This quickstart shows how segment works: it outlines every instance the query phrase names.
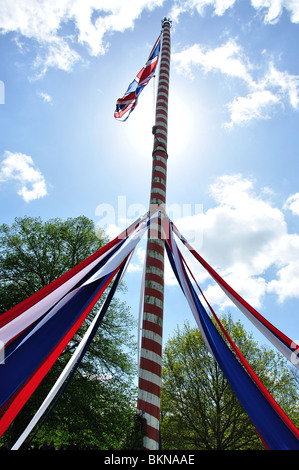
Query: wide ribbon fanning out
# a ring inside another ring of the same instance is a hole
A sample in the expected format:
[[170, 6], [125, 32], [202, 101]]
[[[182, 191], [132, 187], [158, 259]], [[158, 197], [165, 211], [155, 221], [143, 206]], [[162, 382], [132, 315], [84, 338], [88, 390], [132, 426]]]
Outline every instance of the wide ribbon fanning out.
[[245, 369], [236, 358], [223, 339], [211, 320], [201, 302], [190, 280], [183, 263], [183, 259], [174, 239], [172, 231], [170, 231], [170, 235], [166, 245], [168, 256], [178, 281], [184, 293], [208, 348], [219, 365], [234, 392], [258, 431], [266, 447], [270, 449], [299, 449], [299, 431], [289, 419], [270, 395], [258, 380], [251, 372], [251, 368], [239, 351], [238, 356], [242, 358], [243, 363], [250, 374], [247, 373]]
[[100, 262], [122, 243], [145, 219], [146, 215], [137, 220], [129, 227], [117, 237], [85, 260], [33, 295], [0, 316], [0, 339], [6, 345], [23, 331], [31, 325], [61, 300], [69, 292]]
[[0, 367], [0, 407], [2, 411], [9, 407], [0, 420], [0, 436], [4, 432], [39, 384], [82, 324], [118, 271], [123, 262], [135, 248], [155, 216], [147, 220], [145, 216], [134, 223], [123, 233], [96, 253], [23, 303], [4, 314], [0, 334], [0, 339], [7, 345], [5, 349], [5, 364]]
[[117, 288], [119, 285], [130, 260], [131, 256], [129, 256], [127, 260], [124, 261], [120, 269], [105, 301], [98, 311], [89, 327], [79, 345], [57, 380], [40, 407], [24, 431], [13, 446], [11, 450], [18, 450], [29, 434], [39, 421], [50, 405], [55, 397], [55, 400], [45, 417], [45, 419], [52, 410], [76, 371], [93, 339], [101, 323], [115, 293]]
[[160, 46], [161, 34], [157, 40], [152, 50], [144, 67], [138, 73], [133, 81], [129, 86], [123, 97], [117, 100], [114, 116], [117, 120], [122, 121], [126, 121], [131, 113], [135, 108], [137, 104], [139, 95], [146, 85], [147, 85], [154, 74], [158, 63], [160, 50]]
[[[48, 407], [56, 395], [60, 395], [81, 361], [101, 322], [124, 272], [138, 243], [158, 213], [149, 217], [148, 213], [140, 218], [121, 234], [94, 254], [49, 285], [0, 317], [0, 338], [5, 344], [5, 364], [0, 366], [0, 408], [4, 413], [0, 421], [0, 436], [2, 435], [53, 365], [89, 314], [113, 279], [115, 279], [105, 302], [87, 331], [81, 343], [36, 414], [16, 443], [14, 449], [18, 448]], [[168, 236], [165, 244], [170, 262], [179, 284], [187, 300], [208, 349], [218, 363], [234, 392], [255, 426], [266, 448], [275, 449], [299, 449], [299, 432], [263, 385], [225, 330], [197, 283], [177, 246], [174, 236], [173, 230], [185, 245], [235, 303], [273, 343], [282, 352], [290, 359], [290, 355], [297, 346], [258, 313], [228, 285], [188, 243], [168, 219], [164, 218], [166, 222]], [[188, 270], [234, 353], [230, 349], [211, 320], [202, 304], [188, 275]], [[143, 295], [139, 303], [142, 305]]]
[[247, 302], [230, 286], [220, 276], [196, 251], [180, 233], [176, 227], [172, 224], [172, 226], [176, 234], [192, 254], [209, 273], [216, 282], [235, 305], [259, 330], [292, 364], [295, 367], [299, 370], [299, 361], [297, 355], [299, 352], [299, 346], [267, 320]]

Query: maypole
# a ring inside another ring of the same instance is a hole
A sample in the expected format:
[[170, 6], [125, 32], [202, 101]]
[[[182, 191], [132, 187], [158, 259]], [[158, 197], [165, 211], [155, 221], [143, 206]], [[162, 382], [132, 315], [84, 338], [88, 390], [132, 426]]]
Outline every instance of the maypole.
[[150, 203], [150, 212], [155, 212], [157, 208], [161, 209], [161, 216], [150, 230], [147, 243], [144, 291], [142, 334], [139, 369], [138, 396], [137, 408], [146, 420], [146, 434], [143, 444], [144, 448], [150, 450], [159, 450], [160, 406], [162, 351], [163, 309], [164, 293], [164, 243], [162, 233], [162, 219], [165, 207], [166, 199], [167, 151], [168, 92], [169, 88], [170, 53], [170, 34], [171, 22], [170, 18], [163, 18], [162, 23], [162, 44], [158, 88], [157, 92], [155, 124], [153, 128], [154, 142], [152, 156], [152, 173]]

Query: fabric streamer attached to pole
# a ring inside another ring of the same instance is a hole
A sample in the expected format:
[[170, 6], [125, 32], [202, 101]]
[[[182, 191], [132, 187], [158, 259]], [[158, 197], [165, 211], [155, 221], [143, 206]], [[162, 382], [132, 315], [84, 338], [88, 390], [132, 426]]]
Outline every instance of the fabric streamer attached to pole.
[[175, 233], [192, 254], [209, 273], [219, 286], [234, 304], [255, 326], [292, 364], [295, 367], [299, 370], [299, 359], [298, 361], [299, 346], [273, 325], [258, 312], [236, 292], [220, 276], [196, 251], [180, 233], [178, 229], [172, 224], [171, 224]]
[[[6, 362], [0, 366], [0, 405], [3, 415], [0, 421], [0, 437], [8, 427], [71, 340], [111, 282], [115, 278], [106, 300], [91, 324], [74, 354], [38, 411], [12, 448], [17, 450], [48, 408], [56, 396], [60, 396], [85, 354], [99, 326], [138, 243], [151, 224], [158, 216], [158, 212], [150, 217], [148, 214], [139, 219], [119, 236], [86, 260], [28, 299], [1, 316], [0, 339], [6, 338]], [[182, 242], [236, 304], [259, 328], [281, 350], [287, 351], [288, 360], [294, 343], [268, 322], [231, 288], [188, 243], [170, 221], [166, 219], [169, 228], [165, 245], [169, 260], [178, 282], [187, 300], [208, 349], [221, 368], [232, 389], [257, 430], [266, 448], [273, 449], [299, 449], [299, 431], [285, 414], [258, 378], [225, 330], [197, 283], [177, 246], [174, 236], [174, 232]], [[230, 349], [218, 331], [202, 304], [188, 274], [188, 270], [193, 279], [234, 353]]]
[[78, 347], [60, 375], [56, 382], [40, 407], [35, 415], [19, 438], [13, 446], [11, 450], [18, 450], [29, 434], [33, 429], [46, 411], [56, 396], [58, 396], [46, 416], [47, 417], [52, 410], [76, 371], [93, 339], [106, 313], [109, 306], [126, 270], [130, 257], [127, 258], [121, 267], [105, 301], [94, 318]]
[[172, 230], [170, 230], [170, 235], [166, 245], [167, 252], [171, 265], [175, 268], [174, 271], [178, 281], [184, 293], [202, 333], [209, 350], [221, 368], [232, 389], [258, 431], [267, 448], [274, 450], [299, 450], [299, 431], [280, 408], [273, 398], [268, 395], [263, 393], [261, 389], [257, 384], [241, 365], [227, 345], [214, 325], [203, 306], [198, 297], [187, 273], [183, 263], [183, 259], [178, 249], [174, 239]]
[[69, 292], [94, 268], [115, 249], [121, 245], [133, 231], [143, 223], [148, 214], [143, 215], [145, 216], [139, 218], [117, 237], [92, 255], [48, 285], [25, 300], [0, 316], [0, 338], [6, 346], [19, 335], [52, 308]]
[[5, 351], [5, 363], [0, 366], [0, 404], [1, 412], [5, 412], [0, 420], [0, 436], [3, 434], [58, 358], [104, 292], [120, 268], [122, 264], [134, 249], [156, 216], [155, 214], [149, 218], [147, 214], [132, 225], [115, 239], [86, 260], [28, 299], [1, 316], [3, 326], [0, 331], [0, 338], [6, 346]]

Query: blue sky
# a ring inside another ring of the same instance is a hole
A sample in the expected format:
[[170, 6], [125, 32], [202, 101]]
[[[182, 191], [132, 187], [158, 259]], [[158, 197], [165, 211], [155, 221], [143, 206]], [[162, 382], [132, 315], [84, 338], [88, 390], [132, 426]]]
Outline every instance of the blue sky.
[[[149, 200], [154, 117], [154, 99], [157, 82], [153, 80], [143, 92], [136, 108], [126, 123], [117, 122], [113, 116], [115, 103], [144, 64], [160, 31], [163, 16], [172, 18], [172, 57], [170, 83], [167, 203], [169, 215], [205, 259], [248, 301], [276, 326], [295, 341], [299, 339], [298, 313], [299, 299], [299, 193], [298, 177], [299, 124], [299, 2], [294, 0], [105, 0], [2, 0], [0, 7], [0, 136], [0, 177], [1, 223], [11, 224], [16, 216], [40, 216], [45, 220], [55, 217], [65, 218], [86, 215], [113, 236], [131, 220], [147, 210]], [[166, 275], [164, 340], [185, 320], [194, 322], [188, 306], [167, 266]], [[193, 271], [218, 313], [230, 310], [260, 339], [259, 335], [240, 313], [236, 312], [192, 258], [188, 258]], [[138, 248], [125, 279], [128, 287], [127, 300], [137, 318], [145, 242]]]

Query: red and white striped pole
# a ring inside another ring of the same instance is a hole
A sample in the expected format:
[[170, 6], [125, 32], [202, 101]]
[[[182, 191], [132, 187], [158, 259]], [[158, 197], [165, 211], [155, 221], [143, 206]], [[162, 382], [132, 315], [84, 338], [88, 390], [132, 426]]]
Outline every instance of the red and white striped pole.
[[146, 419], [146, 434], [143, 444], [144, 448], [150, 450], [159, 450], [160, 400], [162, 353], [163, 304], [164, 298], [164, 242], [161, 229], [163, 213], [166, 202], [167, 146], [168, 91], [169, 87], [170, 52], [170, 36], [171, 20], [165, 17], [162, 21], [162, 42], [158, 89], [157, 92], [155, 125], [153, 129], [154, 137], [152, 175], [150, 202], [150, 213], [156, 212], [157, 207], [162, 208], [162, 215], [153, 226], [151, 226], [147, 243], [145, 282], [142, 333], [139, 370], [138, 397], [137, 409]]

